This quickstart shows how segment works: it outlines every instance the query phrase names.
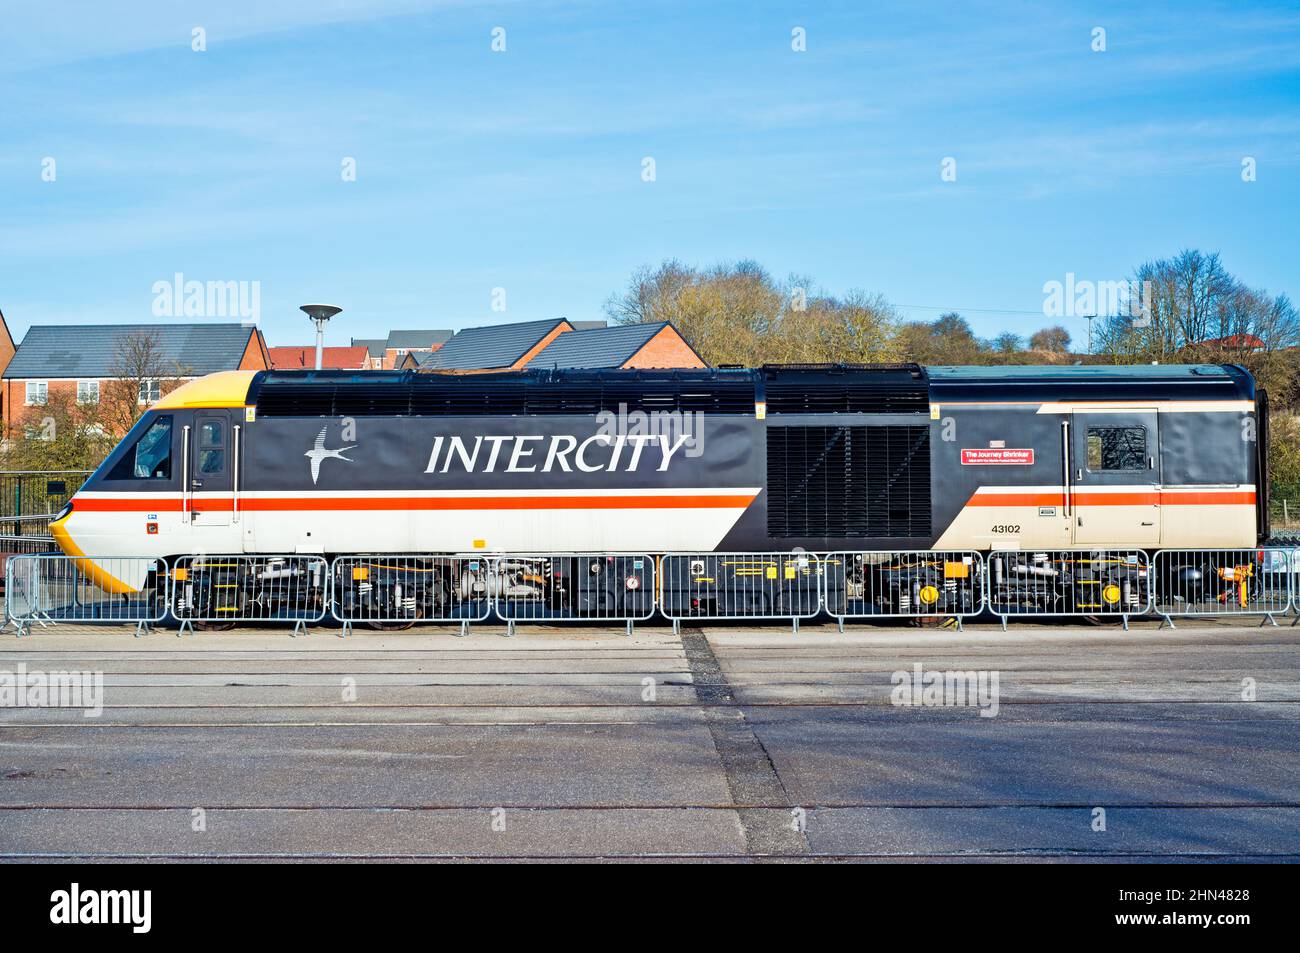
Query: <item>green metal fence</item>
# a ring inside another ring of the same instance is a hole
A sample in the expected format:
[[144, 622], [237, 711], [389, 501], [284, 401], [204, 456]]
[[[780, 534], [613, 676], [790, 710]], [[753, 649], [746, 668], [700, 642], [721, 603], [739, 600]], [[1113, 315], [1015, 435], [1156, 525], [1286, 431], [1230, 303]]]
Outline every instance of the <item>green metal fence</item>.
[[58, 511], [82, 485], [91, 471], [77, 470], [58, 470], [54, 471], [0, 471], [0, 519], [11, 520], [20, 517], [35, 517], [52, 515]]

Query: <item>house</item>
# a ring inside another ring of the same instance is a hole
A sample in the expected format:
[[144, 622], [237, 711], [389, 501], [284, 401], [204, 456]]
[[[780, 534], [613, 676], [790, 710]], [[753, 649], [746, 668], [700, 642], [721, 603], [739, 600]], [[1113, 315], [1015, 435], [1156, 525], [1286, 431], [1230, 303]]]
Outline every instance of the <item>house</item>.
[[0, 313], [0, 373], [6, 368], [13, 357], [16, 349], [2, 311]]
[[[363, 370], [370, 368], [370, 356], [367, 347], [358, 345], [346, 347], [342, 346], [328, 347], [322, 348], [322, 368], [333, 369]], [[278, 346], [268, 348], [272, 368], [276, 370], [298, 370], [315, 368], [315, 346]]]
[[529, 360], [525, 366], [535, 368], [701, 368], [708, 366], [670, 322], [660, 322], [598, 327], [586, 330], [576, 329], [558, 336]]
[[559, 335], [573, 331], [573, 326], [565, 319], [561, 318], [469, 328], [459, 331], [438, 349], [422, 360], [420, 366], [424, 369], [466, 371], [522, 368]]
[[0, 402], [7, 433], [41, 411], [53, 394], [62, 394], [82, 405], [99, 403], [113, 381], [138, 380], [138, 403], [142, 408], [158, 400], [165, 390], [183, 381], [224, 370], [257, 370], [270, 368], [269, 354], [263, 336], [255, 326], [236, 323], [180, 323], [176, 324], [78, 325], [31, 326], [0, 376]]
[[383, 369], [386, 349], [386, 339], [363, 339], [351, 338], [351, 345], [355, 347], [366, 347], [368, 354], [366, 369]]
[[1267, 346], [1265, 341], [1256, 335], [1248, 333], [1242, 333], [1201, 341], [1191, 346], [1198, 348], [1245, 352], [1252, 352], [1264, 350]]
[[473, 328], [460, 331], [445, 345], [422, 362], [421, 369], [468, 372], [472, 371], [532, 368], [699, 368], [708, 366], [674, 327], [668, 322], [610, 326], [603, 322], [571, 322], [562, 318]]
[[[450, 340], [454, 332], [446, 329], [391, 331], [386, 339], [351, 339], [352, 346], [365, 346], [369, 353], [368, 369], [399, 369], [418, 366], [421, 360]], [[413, 359], [409, 362], [404, 359], [410, 354]]]

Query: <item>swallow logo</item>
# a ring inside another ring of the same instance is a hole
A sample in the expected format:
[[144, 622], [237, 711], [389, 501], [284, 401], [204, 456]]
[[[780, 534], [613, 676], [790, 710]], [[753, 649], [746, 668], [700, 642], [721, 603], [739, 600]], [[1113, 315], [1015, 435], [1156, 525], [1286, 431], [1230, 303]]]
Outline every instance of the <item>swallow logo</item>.
[[315, 440], [313, 448], [303, 454], [310, 460], [312, 481], [314, 486], [318, 481], [321, 463], [324, 459], [331, 458], [342, 460], [348, 462], [354, 462], [349, 458], [343, 456], [344, 451], [354, 449], [354, 445], [331, 450], [324, 447], [328, 427], [323, 427]]

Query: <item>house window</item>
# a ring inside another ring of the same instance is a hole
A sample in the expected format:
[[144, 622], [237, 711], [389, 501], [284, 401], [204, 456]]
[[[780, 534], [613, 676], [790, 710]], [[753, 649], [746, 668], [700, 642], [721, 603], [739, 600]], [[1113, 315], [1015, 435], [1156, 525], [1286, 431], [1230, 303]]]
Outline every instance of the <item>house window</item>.
[[146, 380], [139, 383], [139, 403], [142, 405], [148, 405], [156, 402], [161, 398], [160, 382], [156, 380]]
[[100, 400], [100, 382], [96, 380], [94, 381], [77, 381], [77, 400], [79, 404], [97, 404]]
[[1142, 427], [1090, 427], [1087, 431], [1087, 465], [1089, 470], [1095, 472], [1144, 470], [1148, 468], [1146, 445], [1146, 429]]
[[47, 404], [48, 388], [48, 383], [45, 381], [30, 380], [26, 382], [26, 405], [31, 406], [37, 406]]

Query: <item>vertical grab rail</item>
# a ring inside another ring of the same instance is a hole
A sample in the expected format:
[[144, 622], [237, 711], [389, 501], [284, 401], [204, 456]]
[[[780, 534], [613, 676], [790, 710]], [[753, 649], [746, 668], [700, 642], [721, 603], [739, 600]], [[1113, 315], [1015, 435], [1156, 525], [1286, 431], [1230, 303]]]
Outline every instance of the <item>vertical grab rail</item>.
[[190, 512], [192, 489], [190, 485], [189, 465], [190, 425], [184, 425], [182, 429], [182, 524], [190, 522]]
[[239, 522], [239, 516], [240, 443], [241, 435], [241, 426], [237, 424], [232, 427], [233, 434], [232, 439], [232, 522]]
[[1063, 480], [1064, 502], [1064, 514], [1067, 519], [1072, 518], [1072, 507], [1070, 473], [1070, 423], [1065, 419], [1062, 423], [1063, 457]]

